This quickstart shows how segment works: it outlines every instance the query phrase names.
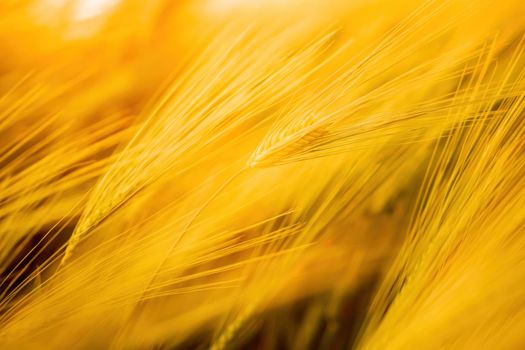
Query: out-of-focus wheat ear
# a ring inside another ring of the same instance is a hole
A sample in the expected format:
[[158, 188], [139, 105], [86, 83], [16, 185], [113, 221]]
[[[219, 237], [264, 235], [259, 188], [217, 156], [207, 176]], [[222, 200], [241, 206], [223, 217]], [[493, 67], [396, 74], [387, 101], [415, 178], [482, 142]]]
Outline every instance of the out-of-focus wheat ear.
[[66, 247], [66, 249], [60, 263], [59, 267], [63, 267], [70, 259], [72, 257], [76, 247], [79, 244], [81, 235], [73, 233], [73, 234], [70, 238]]
[[72, 258], [77, 247], [80, 243], [84, 236], [93, 230], [102, 223], [114, 213], [124, 206], [139, 193], [141, 192], [144, 187], [137, 187], [128, 194], [122, 193], [115, 198], [116, 203], [110, 203], [108, 206], [109, 210], [98, 210], [94, 213], [90, 212], [87, 216], [81, 217], [79, 223], [73, 232], [66, 246], [66, 248], [59, 265], [59, 268], [63, 267]]
[[254, 310], [254, 305], [248, 305], [246, 309], [229, 325], [226, 327], [225, 331], [220, 334], [210, 347], [211, 350], [221, 350], [226, 349], [240, 329], [245, 323], [253, 314]]

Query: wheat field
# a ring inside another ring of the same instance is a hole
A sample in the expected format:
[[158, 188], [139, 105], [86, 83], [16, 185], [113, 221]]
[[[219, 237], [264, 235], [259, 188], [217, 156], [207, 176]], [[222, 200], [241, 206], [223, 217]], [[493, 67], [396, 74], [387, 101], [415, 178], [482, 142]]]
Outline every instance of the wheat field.
[[525, 2], [518, 0], [0, 0], [0, 349], [360, 349], [525, 349]]

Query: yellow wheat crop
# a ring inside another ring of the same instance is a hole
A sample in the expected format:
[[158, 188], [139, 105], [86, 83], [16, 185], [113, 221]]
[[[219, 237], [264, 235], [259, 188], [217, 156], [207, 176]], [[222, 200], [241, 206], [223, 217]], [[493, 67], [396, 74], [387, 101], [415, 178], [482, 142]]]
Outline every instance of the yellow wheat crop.
[[150, 0], [1, 0], [0, 11], [0, 349], [522, 349], [525, 343], [525, 35], [525, 2], [521, 0]]

